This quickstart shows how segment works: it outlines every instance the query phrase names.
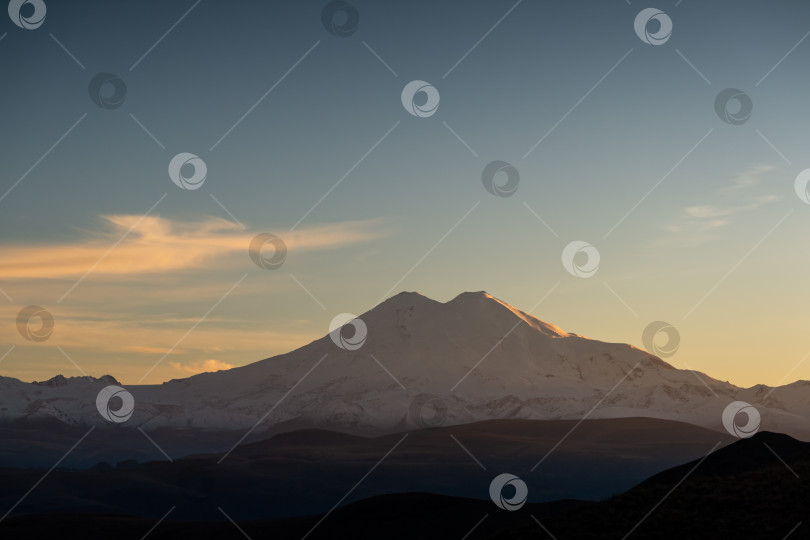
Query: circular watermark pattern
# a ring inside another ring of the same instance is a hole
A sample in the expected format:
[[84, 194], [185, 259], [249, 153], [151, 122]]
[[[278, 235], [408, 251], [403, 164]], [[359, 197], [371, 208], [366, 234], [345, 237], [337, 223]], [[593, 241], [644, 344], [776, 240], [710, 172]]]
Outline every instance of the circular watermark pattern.
[[[503, 473], [494, 478], [491, 483], [489, 489], [489, 493], [492, 500], [500, 509], [511, 511], [519, 510], [525, 504], [528, 494], [528, 489], [526, 483], [516, 476], [508, 473]], [[506, 486], [511, 486], [514, 490], [512, 497], [505, 497], [503, 491]]]
[[94, 76], [91, 80], [88, 86], [88, 93], [91, 100], [99, 107], [105, 109], [117, 109], [124, 103], [127, 92], [127, 88], [125, 82], [119, 77], [114, 74], [106, 72], [102, 72]]
[[[403, 89], [401, 95], [401, 100], [404, 107], [410, 114], [417, 117], [424, 118], [432, 116], [438, 109], [440, 98], [438, 90], [432, 84], [419, 80], [415, 80], [408, 83]], [[424, 95], [424, 103], [417, 103], [417, 95]]]
[[[722, 413], [722, 423], [726, 430], [732, 435], [739, 438], [747, 438], [752, 436], [759, 430], [761, 417], [759, 411], [751, 405], [742, 401], [736, 401], [729, 404]], [[738, 425], [736, 421], [737, 417], [741, 413], [746, 415], [748, 421], [743, 425]]]
[[[34, 305], [28, 305], [20, 310], [16, 319], [16, 324], [18, 331], [24, 339], [37, 343], [46, 341], [52, 335], [54, 327], [54, 319], [50, 312], [42, 307]], [[40, 322], [38, 326], [31, 324], [34, 318], [39, 319]]]
[[326, 30], [335, 36], [344, 37], [352, 36], [357, 29], [359, 22], [359, 13], [356, 7], [349, 3], [341, 0], [333, 0], [325, 5], [322, 11], [321, 18], [322, 23]]
[[796, 195], [805, 203], [810, 204], [810, 193], [808, 190], [808, 186], [810, 183], [810, 168], [800, 171], [795, 180], [794, 187]]
[[[493, 195], [504, 198], [513, 196], [519, 187], [520, 177], [518, 170], [508, 162], [497, 160], [489, 163], [484, 169], [482, 173], [482, 182], [486, 190]], [[505, 175], [505, 181], [501, 182], [496, 182], [496, 176]]]
[[[12, 22], [19, 27], [29, 30], [33, 30], [39, 28], [44, 22], [46, 16], [47, 8], [43, 0], [10, 0], [8, 7], [8, 12]], [[27, 15], [23, 15], [23, 9], [31, 13]]]
[[571, 275], [581, 278], [589, 278], [593, 276], [599, 268], [600, 260], [600, 255], [597, 249], [586, 241], [573, 241], [564, 248], [562, 254], [562, 262], [564, 267]]
[[[668, 41], [671, 36], [673, 28], [673, 24], [671, 18], [664, 12], [655, 8], [646, 8], [639, 12], [634, 21], [634, 28], [637, 35], [643, 42], [652, 45], [662, 45]], [[652, 32], [650, 30], [651, 23], [658, 26], [656, 31]]]
[[[647, 325], [644, 330], [642, 336], [642, 341], [645, 348], [648, 352], [662, 358], [668, 358], [673, 356], [678, 350], [680, 342], [680, 335], [677, 329], [673, 326], [663, 321], [654, 321]], [[661, 344], [656, 339], [661, 335], [667, 336], [665, 343]]]
[[[749, 95], [738, 89], [732, 88], [727, 88], [719, 93], [715, 99], [714, 106], [716, 113], [720, 119], [729, 124], [734, 125], [741, 125], [748, 121], [753, 111], [753, 102]], [[737, 103], [736, 107], [732, 106], [732, 102]]]
[[[270, 270], [274, 270], [280, 268], [286, 260], [287, 252], [287, 247], [285, 242], [279, 237], [271, 233], [260, 233], [253, 238], [249, 247], [249, 256], [254, 263], [261, 268]], [[268, 253], [269, 249], [272, 249], [272, 253]]]
[[[204, 161], [196, 155], [186, 152], [181, 152], [171, 159], [168, 169], [169, 175], [173, 183], [184, 190], [195, 190], [200, 188], [203, 184], [207, 175], [207, 167]], [[194, 172], [188, 172], [189, 168]]]
[[[333, 342], [341, 349], [352, 351], [359, 349], [365, 343], [367, 335], [367, 327], [364, 321], [349, 313], [342, 313], [333, 318], [329, 326], [329, 335]], [[347, 335], [346, 329], [351, 328]]]
[[418, 395], [413, 399], [409, 408], [409, 417], [414, 425], [423, 428], [434, 428], [443, 425], [447, 417], [447, 405], [442, 399], [434, 395], [422, 393]]
[[[123, 423], [130, 419], [134, 411], [135, 401], [131, 393], [122, 387], [115, 385], [111, 385], [102, 389], [97, 396], [96, 403], [97, 410], [104, 419], [113, 423]], [[115, 409], [112, 405], [115, 398], [121, 404]]]

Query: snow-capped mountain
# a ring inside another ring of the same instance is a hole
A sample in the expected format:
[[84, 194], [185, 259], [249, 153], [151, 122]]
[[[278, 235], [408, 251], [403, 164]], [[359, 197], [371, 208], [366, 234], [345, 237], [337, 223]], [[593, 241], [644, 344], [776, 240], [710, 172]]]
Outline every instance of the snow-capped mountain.
[[784, 432], [809, 440], [810, 382], [800, 381], [774, 390], [762, 385], [744, 389], [695, 371], [681, 370], [634, 346], [593, 340], [563, 331], [482, 292], [464, 293], [444, 304], [415, 293], [400, 293], [358, 317], [363, 324], [345, 326], [297, 350], [242, 367], [175, 380], [159, 385], [128, 386], [135, 403], [132, 417], [121, 423], [110, 422], [98, 412], [96, 400], [101, 389], [117, 382], [112, 378], [55, 378], [43, 383], [26, 383], [10, 378], [0, 378], [0, 421], [55, 418], [67, 424], [109, 426], [150, 430], [162, 427], [246, 431], [256, 426], [255, 433], [312, 425], [347, 431], [376, 433], [420, 427], [466, 423], [493, 418], [556, 419], [646, 417], [678, 420], [722, 431], [722, 413], [728, 404], [739, 399], [754, 405], [762, 416], [761, 429]]

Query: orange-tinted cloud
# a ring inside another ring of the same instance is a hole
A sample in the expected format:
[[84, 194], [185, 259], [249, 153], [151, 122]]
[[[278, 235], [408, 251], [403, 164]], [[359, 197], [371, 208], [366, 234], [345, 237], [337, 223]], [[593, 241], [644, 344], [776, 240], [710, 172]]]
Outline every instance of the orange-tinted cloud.
[[[158, 216], [112, 215], [103, 217], [103, 232], [99, 234], [88, 234], [87, 238], [69, 243], [8, 245], [0, 248], [0, 279], [79, 278], [91, 269], [94, 275], [128, 275], [176, 271], [221, 263], [235, 257], [247, 257], [248, 246], [256, 233], [247, 233], [238, 225], [220, 218], [212, 218], [191, 222], [180, 222]], [[363, 220], [313, 226], [280, 234], [290, 253], [332, 249], [368, 242], [386, 235], [379, 220]]]
[[[270, 329], [260, 320], [255, 320], [246, 312], [243, 319], [209, 316], [177, 346], [178, 340], [199, 321], [199, 315], [183, 318], [157, 318], [134, 313], [125, 315], [107, 314], [103, 311], [94, 312], [60, 309], [52, 310], [56, 322], [53, 334], [42, 346], [58, 346], [70, 351], [83, 351], [108, 354], [111, 362], [117, 362], [121, 355], [131, 355], [139, 359], [158, 358], [168, 353], [173, 356], [192, 354], [210, 356], [224, 354], [234, 355], [245, 352], [255, 353], [255, 359], [295, 349], [327, 332], [326, 328], [321, 331], [293, 330], [286, 328]], [[22, 347], [32, 345], [16, 332], [8, 332], [0, 342]], [[0, 320], [14, 321], [20, 306], [10, 304], [5, 306], [0, 305]]]
[[170, 362], [170, 364], [175, 370], [187, 375], [190, 374], [197, 374], [207, 372], [211, 372], [230, 369], [234, 367], [233, 365], [214, 359], [210, 359], [200, 362], [192, 362], [184, 364], [176, 362]]
[[115, 350], [119, 350], [122, 352], [131, 352], [150, 355], [175, 354], [180, 354], [184, 352], [184, 351], [177, 349], [171, 349], [167, 351], [167, 349], [162, 347], [140, 346], [126, 346]]

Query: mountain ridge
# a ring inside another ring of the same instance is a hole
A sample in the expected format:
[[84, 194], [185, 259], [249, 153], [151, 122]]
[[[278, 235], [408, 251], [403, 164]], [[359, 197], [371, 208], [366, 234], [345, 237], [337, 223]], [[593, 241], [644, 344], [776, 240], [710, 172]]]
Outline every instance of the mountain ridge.
[[722, 431], [722, 412], [729, 403], [740, 400], [754, 404], [762, 415], [763, 428], [789, 433], [799, 438], [810, 438], [804, 419], [809, 410], [802, 381], [774, 389], [762, 385], [744, 389], [693, 370], [681, 370], [634, 345], [599, 341], [566, 331], [480, 291], [462, 293], [444, 303], [415, 292], [403, 292], [389, 298], [357, 317], [363, 322], [363, 334], [355, 345], [343, 343], [340, 328], [295, 350], [229, 370], [200, 374], [155, 385], [126, 386], [137, 403], [132, 418], [125, 424], [109, 424], [96, 410], [95, 398], [103, 386], [117, 383], [113, 377], [89, 378], [56, 377], [44, 383], [26, 383], [8, 378], [0, 378], [0, 422], [53, 417], [67, 424], [152, 429], [176, 427], [211, 430], [256, 430], [256, 435], [279, 425], [312, 426], [367, 434], [392, 432], [404, 428], [468, 423], [493, 418], [559, 419], [631, 417], [636, 416], [676, 420]]
[[[573, 437], [586, 436], [571, 447], [560, 447], [563, 469], [550, 466], [531, 473], [511, 469], [528, 484], [530, 499], [516, 512], [497, 511], [487, 496], [491, 478], [499, 468], [479, 445], [472, 450], [491, 468], [488, 472], [455, 457], [462, 452], [446, 435], [440, 438], [450, 451], [439, 463], [419, 457], [424, 444], [409, 438], [385, 464], [362, 484], [367, 489], [334, 507], [334, 500], [345, 493], [342, 486], [305, 512], [289, 512], [282, 502], [291, 494], [309, 501], [333, 485], [312, 472], [325, 464], [296, 445], [302, 443], [318, 453], [329, 452], [316, 438], [276, 438], [276, 451], [309, 459], [298, 471], [288, 471], [289, 479], [266, 474], [273, 461], [264, 459], [274, 442], [244, 448], [238, 460], [225, 462], [226, 470], [205, 464], [205, 457], [73, 473], [57, 470], [53, 474], [61, 489], [54, 498], [36, 494], [0, 526], [4, 538], [51, 538], [54, 522], [64, 527], [67, 538], [85, 538], [104, 530], [108, 536], [138, 539], [164, 514], [166, 505], [176, 509], [156, 532], [159, 538], [186, 537], [192, 532], [195, 538], [237, 537], [231, 522], [219, 518], [215, 507], [227, 508], [229, 517], [253, 537], [300, 538], [317, 527], [313, 538], [379, 538], [381, 530], [390, 530], [390, 538], [437, 538], [460, 537], [487, 539], [538, 538], [540, 522], [545, 532], [559, 538], [706, 538], [763, 538], [808, 537], [802, 525], [808, 511], [808, 487], [802, 480], [810, 470], [807, 445], [781, 434], [763, 432], [716, 449], [712, 433], [704, 432], [689, 461], [659, 472], [615, 495], [591, 500], [560, 498], [544, 503], [531, 498], [562, 470], [569, 472], [578, 469], [569, 460], [585, 447], [593, 453], [595, 440], [617, 464], [624, 457], [600, 433], [602, 425], [613, 435], [619, 435], [603, 421], [589, 421]], [[0, 489], [0, 498], [13, 499], [39, 476], [42, 471], [15, 471]], [[512, 432], [515, 439], [489, 438], [489, 443], [512, 463], [511, 454], [527, 431], [508, 421], [493, 425]], [[357, 448], [348, 448], [354, 459], [336, 461], [365, 472], [390, 445], [390, 436], [383, 445], [358, 453], [367, 463], [356, 464]], [[662, 439], [649, 439], [650, 429], [637, 430], [638, 436], [663, 448], [683, 443], [681, 436], [656, 420]], [[459, 469], [455, 481], [427, 486], [408, 484], [413, 478], [434, 479], [447, 469], [429, 469], [442, 463]], [[456, 426], [450, 430], [472, 446], [469, 434], [487, 435], [473, 426], [468, 431]], [[472, 478], [465, 489], [455, 494], [433, 489]], [[605, 463], [594, 463], [597, 478], [613, 472]], [[358, 470], [336, 477], [341, 483], [354, 484]], [[245, 493], [229, 480], [235, 475], [252, 488]], [[158, 504], [151, 504], [142, 491], [145, 484]], [[421, 437], [435, 438], [438, 430], [422, 430]], [[633, 437], [614, 439], [634, 448]], [[400, 467], [403, 475], [392, 474], [391, 467]], [[547, 444], [554, 444], [554, 434], [547, 433]], [[694, 426], [680, 425], [680, 429], [695, 432]], [[307, 482], [317, 483], [317, 489], [309, 490]], [[77, 505], [73, 493], [84, 495]], [[408, 466], [407, 457], [418, 460]], [[435, 441], [426, 446], [438, 449]], [[348, 440], [349, 445], [364, 441]]]

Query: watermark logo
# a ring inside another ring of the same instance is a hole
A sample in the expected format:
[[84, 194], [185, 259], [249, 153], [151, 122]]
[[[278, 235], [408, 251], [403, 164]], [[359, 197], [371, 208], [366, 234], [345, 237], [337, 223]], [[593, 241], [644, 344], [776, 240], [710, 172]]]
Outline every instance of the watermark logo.
[[349, 3], [341, 0], [334, 0], [325, 5], [322, 11], [321, 18], [322, 23], [326, 30], [335, 36], [344, 37], [352, 36], [357, 29], [359, 22], [359, 13], [356, 7]]
[[[482, 173], [482, 182], [486, 190], [493, 195], [504, 198], [512, 196], [517, 191], [520, 180], [520, 176], [518, 170], [508, 162], [497, 160], [489, 163], [484, 169]], [[496, 176], [505, 175], [505, 181], [501, 182], [496, 182]]]
[[[489, 493], [492, 500], [500, 509], [511, 511], [516, 511], [523, 507], [527, 499], [528, 493], [528, 489], [526, 483], [516, 476], [508, 473], [503, 473], [494, 478], [490, 484]], [[508, 485], [514, 490], [514, 494], [510, 497], [504, 496], [504, 490]]]
[[[662, 358], [668, 358], [674, 355], [678, 350], [680, 342], [680, 335], [677, 329], [668, 323], [661, 321], [654, 321], [647, 325], [644, 330], [642, 336], [642, 341], [645, 348], [648, 352]], [[662, 344], [656, 339], [661, 335], [665, 336], [666, 341]]]
[[271, 233], [262, 233], [255, 236], [252, 240], [249, 247], [249, 256], [254, 263], [261, 268], [270, 270], [274, 270], [280, 268], [286, 260], [287, 252], [287, 247], [285, 242], [279, 237]]
[[[419, 80], [415, 80], [408, 83], [403, 89], [401, 95], [401, 100], [404, 107], [408, 112], [414, 116], [422, 118], [430, 117], [437, 111], [440, 99], [438, 90], [432, 84]], [[417, 103], [417, 96], [424, 98]]]
[[810, 168], [800, 171], [795, 180], [794, 187], [796, 195], [806, 204], [810, 204], [810, 192], [808, 192], [808, 186], [810, 183]]
[[443, 425], [447, 417], [447, 405], [442, 399], [434, 395], [428, 394], [419, 394], [413, 399], [409, 408], [409, 417], [414, 425], [423, 428], [434, 428]]
[[94, 76], [91, 80], [88, 87], [88, 93], [91, 100], [99, 107], [105, 109], [117, 109], [124, 103], [127, 92], [127, 87], [123, 80], [119, 77], [111, 73], [103, 72]]
[[[20, 310], [16, 319], [16, 326], [21, 336], [27, 340], [38, 343], [46, 341], [52, 335], [54, 327], [54, 319], [50, 312], [42, 307], [34, 305], [28, 305]], [[40, 322], [38, 327], [32, 326], [32, 319], [39, 319]]]
[[173, 183], [184, 190], [195, 190], [200, 188], [203, 184], [207, 175], [207, 167], [204, 161], [196, 155], [187, 152], [183, 152], [176, 155], [170, 162], [168, 169], [169, 175]]
[[[715, 99], [714, 106], [716, 113], [720, 119], [729, 124], [734, 125], [741, 125], [748, 121], [753, 111], [753, 103], [750, 97], [742, 91], [734, 88], [727, 88], [719, 93]], [[736, 106], [732, 105], [734, 102]]]
[[[329, 335], [333, 342], [341, 349], [352, 351], [359, 349], [365, 343], [367, 335], [367, 327], [364, 321], [349, 313], [342, 313], [333, 318], [329, 326]], [[346, 329], [351, 329], [348, 333]]]
[[[130, 419], [133, 413], [135, 404], [134, 398], [130, 392], [119, 386], [113, 384], [102, 389], [99, 393], [96, 400], [97, 410], [104, 419], [110, 422], [117, 423], [123, 423]], [[113, 408], [113, 400], [121, 402], [117, 408]]]
[[595, 274], [599, 267], [600, 261], [600, 255], [597, 249], [586, 241], [573, 241], [566, 246], [562, 253], [562, 262], [564, 267], [571, 275], [581, 278], [590, 278]]
[[[671, 36], [673, 28], [673, 24], [671, 18], [664, 12], [655, 8], [646, 8], [639, 12], [636, 17], [634, 23], [634, 28], [637, 35], [643, 42], [652, 45], [662, 45], [668, 41]], [[650, 30], [651, 23], [658, 25], [657, 31], [651, 32]]]
[[[736, 401], [729, 404], [722, 413], [722, 423], [726, 430], [732, 435], [739, 438], [747, 438], [752, 436], [759, 430], [761, 417], [757, 409], [748, 403], [741, 401]], [[744, 414], [747, 418], [745, 425], [738, 425], [736, 421], [739, 414]]]
[[29, 30], [33, 30], [39, 28], [44, 22], [46, 15], [47, 8], [43, 0], [10, 0], [8, 7], [8, 12], [12, 22], [19, 27]]

